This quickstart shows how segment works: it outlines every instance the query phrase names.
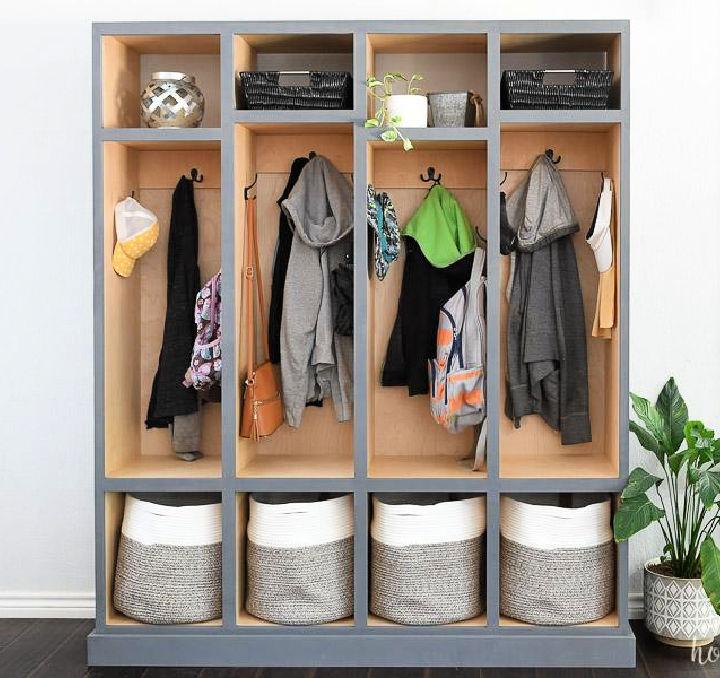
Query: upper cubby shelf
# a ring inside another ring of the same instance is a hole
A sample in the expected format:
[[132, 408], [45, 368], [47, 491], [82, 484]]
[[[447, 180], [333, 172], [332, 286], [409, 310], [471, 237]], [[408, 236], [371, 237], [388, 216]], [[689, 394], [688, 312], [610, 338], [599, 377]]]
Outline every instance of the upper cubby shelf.
[[141, 117], [141, 93], [150, 80], [153, 73], [160, 72], [182, 73], [194, 76], [196, 84], [204, 96], [204, 113], [200, 126], [204, 128], [216, 128], [220, 126], [220, 34], [201, 35], [189, 34], [149, 34], [145, 35], [107, 35], [102, 37], [102, 126], [106, 128], [136, 128], [147, 127]]
[[[353, 107], [353, 33], [320, 33], [316, 34], [235, 34], [233, 52], [234, 76], [236, 80], [235, 109], [257, 113], [269, 110], [282, 111], [283, 116], [290, 115], [298, 118], [297, 122], [306, 121], [308, 111], [319, 111], [341, 121]], [[279, 89], [286, 85], [313, 86], [318, 102], [316, 106], [300, 92], [290, 93]], [[335, 81], [338, 76], [330, 76], [334, 84], [330, 89], [327, 82], [318, 85], [316, 72], [337, 72], [345, 74], [340, 84]], [[249, 75], [250, 81], [243, 80], [239, 74], [248, 72], [267, 75]], [[299, 105], [304, 109], [293, 111]]]
[[[438, 34], [430, 33], [376, 33], [367, 35], [366, 76], [372, 75], [380, 79], [388, 72], [400, 72], [408, 77], [416, 73], [424, 78], [419, 84], [424, 93], [449, 92], [472, 92], [480, 97], [482, 104], [472, 126], [484, 127], [486, 123], [487, 73], [487, 35], [480, 33], [471, 34], [453, 33]], [[368, 112], [374, 114], [374, 101], [368, 100]], [[395, 85], [394, 94], [403, 94], [401, 86]]]
[[[594, 70], [612, 70], [612, 80], [607, 109], [621, 109], [621, 33], [502, 33], [501, 38], [501, 72], [523, 70], [545, 71], [543, 81], [544, 85], [566, 85], [576, 82], [576, 71], [585, 69]], [[528, 109], [536, 106], [509, 102], [507, 97], [503, 95], [501, 104], [503, 109]], [[551, 109], [566, 108], [567, 101], [564, 105], [546, 107]]]

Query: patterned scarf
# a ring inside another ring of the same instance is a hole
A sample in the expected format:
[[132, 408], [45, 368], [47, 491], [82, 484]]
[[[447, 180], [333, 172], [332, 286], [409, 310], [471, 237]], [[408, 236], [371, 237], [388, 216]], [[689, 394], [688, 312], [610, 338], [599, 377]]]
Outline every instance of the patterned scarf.
[[393, 204], [389, 196], [385, 192], [376, 194], [373, 186], [368, 183], [367, 198], [367, 214], [368, 226], [374, 236], [375, 248], [375, 268], [377, 279], [382, 280], [386, 277], [390, 264], [397, 259], [400, 249], [400, 233]]

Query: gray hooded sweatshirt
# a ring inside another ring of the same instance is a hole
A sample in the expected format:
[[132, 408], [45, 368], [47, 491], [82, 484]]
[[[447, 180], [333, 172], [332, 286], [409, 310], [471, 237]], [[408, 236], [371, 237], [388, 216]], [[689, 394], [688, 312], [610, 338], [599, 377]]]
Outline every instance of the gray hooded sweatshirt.
[[539, 413], [552, 428], [560, 431], [562, 444], [586, 443], [592, 439], [589, 419], [585, 320], [582, 294], [571, 233], [580, 230], [560, 176], [546, 156], [538, 156], [526, 179], [507, 201], [509, 223], [518, 234], [517, 260], [509, 303], [507, 337], [507, 385], [506, 414], [519, 427], [522, 416]]
[[353, 338], [334, 333], [330, 291], [331, 271], [352, 258], [353, 190], [348, 180], [324, 157], [317, 155], [307, 163], [288, 199], [280, 203], [294, 232], [284, 289], [284, 298], [281, 326], [281, 366], [283, 398], [287, 423], [294, 428], [299, 426], [306, 403], [332, 397], [338, 422], [350, 420], [352, 412], [352, 396]]

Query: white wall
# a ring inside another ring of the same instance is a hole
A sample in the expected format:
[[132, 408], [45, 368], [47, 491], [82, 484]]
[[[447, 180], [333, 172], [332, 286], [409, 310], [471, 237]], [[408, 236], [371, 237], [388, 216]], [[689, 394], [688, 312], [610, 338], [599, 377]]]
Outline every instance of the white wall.
[[[631, 389], [653, 395], [669, 373], [677, 377], [694, 415], [718, 426], [720, 383], [720, 275], [717, 269], [720, 192], [720, 90], [718, 86], [720, 2], [556, 0], [552, 2], [457, 0], [450, 5], [432, 0], [402, 0], [345, 5], [329, 0], [253, 4], [214, 0], [180, 3], [175, 0], [87, 0], [61, 3], [27, 0], [5, 5], [0, 26], [0, 78], [4, 102], [0, 107], [0, 254], [0, 281], [7, 298], [1, 343], [6, 375], [0, 418], [0, 615], [52, 613], [48, 605], [88, 615], [93, 601], [93, 498], [91, 172], [91, 21], [133, 20], [394, 18], [481, 19], [631, 19], [632, 126], [631, 209]], [[657, 552], [656, 534], [633, 541], [631, 591], [641, 591], [640, 563]], [[633, 462], [642, 455], [632, 441]]]

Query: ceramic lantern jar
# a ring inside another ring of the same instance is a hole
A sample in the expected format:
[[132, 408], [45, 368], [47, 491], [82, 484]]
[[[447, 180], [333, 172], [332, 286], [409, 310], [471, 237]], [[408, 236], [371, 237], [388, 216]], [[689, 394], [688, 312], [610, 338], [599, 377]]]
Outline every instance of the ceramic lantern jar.
[[644, 586], [645, 620], [647, 628], [662, 642], [671, 645], [686, 647], [705, 645], [711, 643], [720, 632], [720, 617], [715, 612], [704, 590], [700, 579], [684, 579], [658, 573], [654, 570], [659, 564], [659, 558], [646, 562], [644, 573]]
[[195, 83], [195, 77], [181, 72], [153, 72], [150, 80], [141, 95], [141, 113], [143, 121], [151, 128], [188, 128], [199, 127], [203, 118], [205, 101], [203, 93]]

